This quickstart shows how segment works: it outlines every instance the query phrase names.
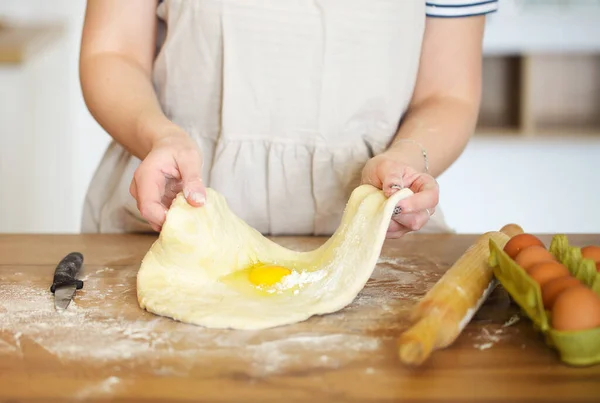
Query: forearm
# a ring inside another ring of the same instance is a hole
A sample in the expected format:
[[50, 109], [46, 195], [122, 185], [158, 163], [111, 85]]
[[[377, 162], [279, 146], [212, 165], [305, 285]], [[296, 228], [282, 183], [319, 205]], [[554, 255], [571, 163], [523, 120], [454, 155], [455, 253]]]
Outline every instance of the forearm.
[[460, 156], [474, 131], [478, 116], [479, 100], [468, 101], [452, 97], [431, 97], [409, 109], [389, 149], [393, 153], [394, 158], [409, 165], [418, 170], [423, 171], [425, 167], [424, 160], [419, 144], [427, 151], [429, 173], [436, 178], [442, 173]]
[[126, 57], [117, 53], [105, 52], [82, 57], [80, 64], [80, 76], [83, 94], [87, 106], [93, 116], [98, 122], [111, 136], [131, 153], [141, 159], [145, 158], [154, 143], [167, 133], [174, 133], [178, 131], [174, 124], [169, 121], [163, 113], [155, 93], [150, 77], [140, 66]]

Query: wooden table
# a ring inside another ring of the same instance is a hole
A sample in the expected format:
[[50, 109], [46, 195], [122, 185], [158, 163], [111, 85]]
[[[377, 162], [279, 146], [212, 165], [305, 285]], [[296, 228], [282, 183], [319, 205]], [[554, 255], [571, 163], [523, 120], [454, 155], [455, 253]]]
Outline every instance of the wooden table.
[[[452, 347], [435, 353], [421, 369], [403, 368], [396, 356], [395, 339], [406, 327], [407, 311], [474, 240], [475, 236], [413, 234], [385, 244], [380, 262], [368, 284], [351, 305], [337, 313], [312, 319], [295, 325], [262, 331], [211, 330], [180, 323], [142, 311], [137, 304], [135, 280], [139, 263], [155, 237], [140, 235], [41, 236], [19, 235], [0, 235], [0, 402], [59, 402], [83, 400], [131, 402], [186, 401], [236, 402], [345, 402], [446, 401], [459, 402], [600, 401], [600, 367], [572, 368], [562, 364], [524, 317], [514, 323], [518, 312], [502, 289], [497, 289]], [[49, 288], [54, 267], [70, 251], [81, 251], [86, 258], [82, 274], [85, 284], [64, 314], [55, 313]], [[319, 238], [276, 238], [277, 242], [296, 249], [312, 249], [324, 241]], [[600, 235], [579, 235], [569, 237], [575, 245], [600, 244]]]

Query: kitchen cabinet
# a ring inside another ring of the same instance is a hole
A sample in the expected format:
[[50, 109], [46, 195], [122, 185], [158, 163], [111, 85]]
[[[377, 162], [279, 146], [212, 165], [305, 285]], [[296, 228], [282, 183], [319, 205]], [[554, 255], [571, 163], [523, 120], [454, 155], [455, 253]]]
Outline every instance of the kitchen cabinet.
[[502, 0], [499, 13], [490, 16], [486, 29], [482, 105], [477, 131], [478, 135], [493, 135], [504, 134], [526, 136], [600, 135], [600, 23], [600, 1], [594, 0], [582, 1], [556, 0], [552, 1], [522, 0]]

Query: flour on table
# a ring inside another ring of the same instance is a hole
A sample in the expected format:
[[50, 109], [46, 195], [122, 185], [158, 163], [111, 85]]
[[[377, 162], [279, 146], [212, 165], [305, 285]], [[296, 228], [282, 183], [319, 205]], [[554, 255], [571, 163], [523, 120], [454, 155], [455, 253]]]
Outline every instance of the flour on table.
[[[476, 335], [470, 334], [475, 341], [473, 347], [481, 350], [485, 350], [493, 347], [500, 342], [508, 339], [511, 337], [511, 333], [507, 333], [507, 328], [506, 323], [496, 328], [491, 326], [481, 327], [479, 333], [475, 334]], [[518, 332], [518, 329], [513, 329], [514, 332]]]
[[503, 324], [503, 327], [509, 327], [513, 325], [519, 321], [520, 319], [520, 318], [519, 314], [515, 314], [509, 318], [509, 320]]
[[119, 377], [112, 376], [104, 380], [99, 383], [92, 386], [82, 388], [75, 396], [76, 400], [86, 399], [92, 397], [96, 397], [104, 395], [108, 395], [114, 392], [116, 387], [120, 384], [121, 380]]
[[96, 275], [107, 272], [111, 272], [115, 270], [114, 269], [109, 267], [105, 267], [95, 271], [94, 273], [85, 275], [85, 276], [80, 279], [83, 281], [87, 281], [90, 276], [91, 275]]
[[[409, 309], [440, 277], [420, 270], [415, 259], [381, 257], [366, 286], [348, 307], [331, 315], [314, 317], [309, 323], [294, 325], [293, 331], [286, 327], [257, 331], [241, 331], [210, 329], [179, 323], [138, 310], [135, 292], [136, 270], [105, 267], [83, 274], [86, 281], [83, 289], [78, 290], [67, 310], [61, 313], [55, 312], [53, 296], [48, 285], [32, 284], [26, 277], [15, 273], [0, 283], [0, 360], [6, 355], [22, 355], [28, 346], [35, 345], [62, 362], [101, 368], [108, 376], [102, 383], [80, 390], [79, 397], [111, 393], [124, 385], [116, 375], [126, 374], [130, 368], [147, 371], [156, 376], [185, 376], [199, 367], [207, 367], [207, 371], [226, 371], [225, 367], [213, 369], [204, 362], [228, 362], [237, 372], [246, 371], [249, 377], [260, 377], [307, 369], [334, 369], [369, 358], [366, 374], [374, 373], [372, 365], [379, 359], [387, 359], [395, 351], [384, 349], [384, 342], [392, 345], [405, 323]], [[301, 274], [294, 280], [303, 281], [308, 279]], [[289, 241], [290, 248], [299, 246]], [[317, 272], [304, 274], [318, 276]]]
[[407, 268], [415, 269], [419, 267], [418, 262], [414, 262], [410, 259], [405, 258], [401, 257], [394, 257], [380, 256], [378, 259], [378, 265], [384, 265], [401, 266]]
[[[135, 297], [135, 270], [100, 270], [89, 273], [83, 289], [78, 291], [67, 310], [61, 313], [55, 311], [53, 297], [48, 287], [35, 285], [21, 278], [14, 278], [0, 285], [0, 360], [3, 355], [24, 354], [23, 346], [36, 345], [63, 363], [79, 363], [106, 368], [116, 375], [133, 367], [146, 369], [156, 376], [183, 376], [207, 361], [234, 360], [236, 371], [248, 370], [248, 376], [260, 377], [309, 368], [333, 369], [364, 358], [366, 353], [381, 351], [385, 337], [370, 336], [368, 332], [356, 332], [356, 326], [365, 327], [365, 317], [369, 317], [366, 327], [389, 328], [417, 298], [432, 282], [424, 284], [422, 274], [403, 267], [388, 265], [376, 268], [369, 282], [352, 304], [343, 310], [324, 317], [314, 317], [312, 323], [294, 328], [292, 333], [287, 326], [260, 331], [244, 331], [209, 329], [175, 322], [169, 319], [148, 314], [138, 309]], [[106, 272], [111, 274], [110, 286], [106, 284]], [[302, 281], [302, 274], [294, 280]], [[125, 316], [124, 311], [130, 311], [129, 317]]]

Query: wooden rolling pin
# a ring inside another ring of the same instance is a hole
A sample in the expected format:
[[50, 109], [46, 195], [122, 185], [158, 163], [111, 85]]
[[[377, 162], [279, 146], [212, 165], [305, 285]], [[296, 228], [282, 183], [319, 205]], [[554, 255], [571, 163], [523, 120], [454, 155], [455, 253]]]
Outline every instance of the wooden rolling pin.
[[515, 224], [508, 224], [499, 231], [489, 232], [480, 236], [428, 292], [412, 311], [411, 318], [413, 325], [398, 338], [398, 351], [401, 362], [408, 365], [420, 365], [427, 359], [434, 350], [441, 349], [452, 344], [497, 284], [493, 276], [493, 269], [488, 265], [489, 251], [489, 238], [493, 239], [502, 249], [511, 237], [523, 232], [522, 228]]

